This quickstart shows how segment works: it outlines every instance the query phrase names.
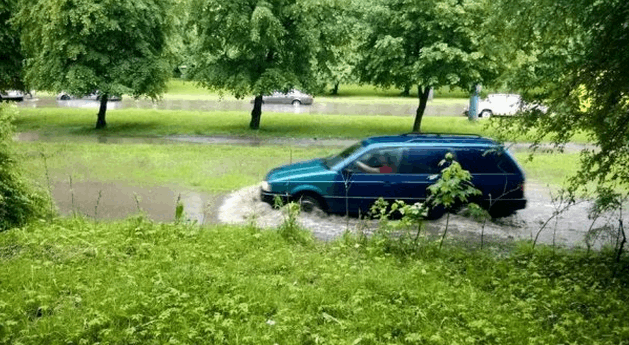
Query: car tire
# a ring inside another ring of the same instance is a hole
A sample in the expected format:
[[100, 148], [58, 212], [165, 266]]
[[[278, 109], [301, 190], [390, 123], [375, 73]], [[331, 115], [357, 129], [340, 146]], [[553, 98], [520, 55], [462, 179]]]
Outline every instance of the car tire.
[[479, 115], [480, 118], [490, 118], [493, 114], [491, 110], [490, 110], [484, 109], [486, 110], [482, 110]]
[[425, 218], [427, 220], [437, 220], [441, 218], [442, 218], [446, 211], [444, 206], [442, 205], [436, 205], [438, 206], [433, 206], [428, 208], [427, 214]]
[[66, 94], [64, 94], [60, 96], [60, 100], [65, 100], [63, 101], [70, 100], [70, 96]]
[[301, 194], [297, 199], [300, 205], [302, 211], [306, 213], [313, 213], [317, 211], [318, 210], [322, 210], [322, 204], [318, 197], [313, 196], [315, 195], [307, 194]]
[[295, 106], [298, 106], [302, 104], [303, 103], [299, 100], [293, 100], [291, 104]]
[[490, 208], [488, 211], [493, 220], [494, 219], [495, 219], [507, 217], [512, 215], [517, 211], [513, 210], [496, 207], [493, 208]]

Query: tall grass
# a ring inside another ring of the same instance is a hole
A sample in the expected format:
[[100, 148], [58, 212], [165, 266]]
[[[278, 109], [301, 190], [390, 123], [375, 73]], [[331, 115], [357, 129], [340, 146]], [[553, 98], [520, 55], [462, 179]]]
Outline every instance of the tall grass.
[[155, 224], [138, 216], [120, 223], [96, 223], [79, 219], [62, 220], [51, 224], [39, 223], [0, 234], [0, 344], [161, 344], [165, 343], [284, 344], [456, 344], [542, 344], [575, 343], [620, 344], [628, 338], [627, 271], [615, 275], [607, 257], [576, 252], [540, 251], [533, 255], [526, 246], [506, 251], [470, 251], [461, 246], [446, 246], [440, 252], [433, 243], [427, 242], [414, 254], [402, 256], [382, 250], [378, 242], [350, 237], [329, 244], [287, 241], [277, 232], [238, 227], [201, 228], [193, 225]]

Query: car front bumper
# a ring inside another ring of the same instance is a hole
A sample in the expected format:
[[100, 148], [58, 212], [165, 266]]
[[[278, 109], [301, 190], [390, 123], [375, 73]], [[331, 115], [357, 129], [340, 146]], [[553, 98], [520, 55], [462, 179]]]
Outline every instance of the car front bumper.
[[290, 200], [290, 196], [287, 194], [283, 194], [266, 191], [261, 188], [260, 189], [260, 199], [264, 202], [270, 204], [271, 206], [275, 206], [275, 201], [276, 197], [280, 197], [282, 204], [286, 204], [291, 201]]

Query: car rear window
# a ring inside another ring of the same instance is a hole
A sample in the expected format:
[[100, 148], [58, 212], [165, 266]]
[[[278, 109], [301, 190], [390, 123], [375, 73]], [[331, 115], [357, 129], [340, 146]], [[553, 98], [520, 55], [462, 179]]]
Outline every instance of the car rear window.
[[509, 156], [499, 149], [464, 148], [456, 149], [456, 155], [457, 161], [461, 164], [462, 168], [467, 170], [471, 173], [491, 174], [494, 173], [517, 173], [517, 168]]
[[444, 168], [439, 166], [439, 164], [445, 157], [445, 155], [451, 150], [445, 149], [419, 148], [413, 148], [406, 151], [405, 157], [399, 166], [398, 172], [404, 174], [437, 174]]

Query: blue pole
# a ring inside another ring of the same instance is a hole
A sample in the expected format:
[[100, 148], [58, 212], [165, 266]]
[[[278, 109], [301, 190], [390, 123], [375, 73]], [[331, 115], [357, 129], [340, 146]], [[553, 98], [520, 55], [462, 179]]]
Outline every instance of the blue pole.
[[478, 108], [480, 96], [481, 86], [480, 84], [476, 84], [473, 89], [471, 94], [469, 107], [468, 114], [468, 118], [470, 121], [474, 121], [478, 119]]

